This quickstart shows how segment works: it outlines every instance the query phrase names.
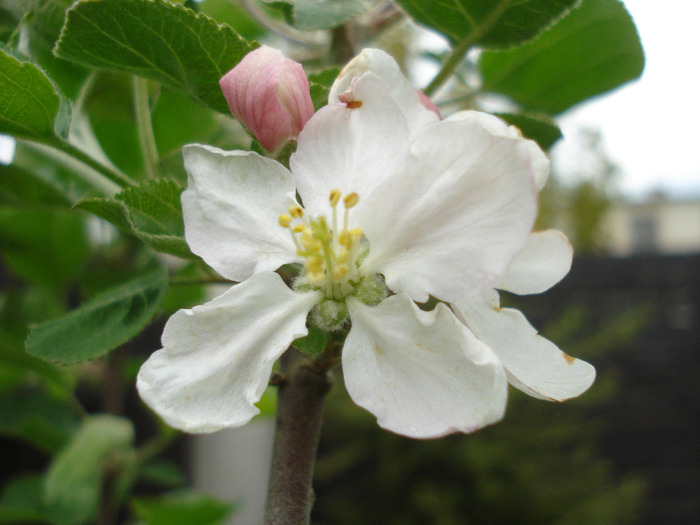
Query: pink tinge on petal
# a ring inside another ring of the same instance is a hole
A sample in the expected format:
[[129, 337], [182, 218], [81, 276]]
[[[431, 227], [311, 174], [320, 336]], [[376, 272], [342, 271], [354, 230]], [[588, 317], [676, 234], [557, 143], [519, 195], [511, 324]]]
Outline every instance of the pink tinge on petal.
[[431, 99], [420, 90], [416, 90], [417, 94], [418, 94], [419, 100], [424, 107], [429, 110], [434, 112], [441, 120], [442, 118], [439, 108], [433, 103]]
[[241, 62], [220, 80], [220, 86], [232, 114], [247, 127], [268, 151], [275, 151], [290, 139], [296, 138], [306, 122], [313, 115], [313, 107], [310, 96], [308, 81], [300, 64], [284, 57], [280, 51], [263, 46], [248, 54]]

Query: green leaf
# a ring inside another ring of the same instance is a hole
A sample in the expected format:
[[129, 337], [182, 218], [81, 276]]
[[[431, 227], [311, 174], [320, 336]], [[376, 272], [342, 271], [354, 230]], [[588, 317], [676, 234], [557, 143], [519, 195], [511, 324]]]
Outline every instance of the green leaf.
[[72, 206], [72, 200], [59, 185], [52, 181], [41, 178], [38, 174], [20, 168], [14, 165], [6, 165], [0, 164], [0, 199], [15, 204], [30, 204], [66, 208]]
[[235, 29], [240, 35], [249, 40], [264, 37], [266, 33], [266, 29], [255, 19], [247, 9], [229, 0], [204, 0], [197, 3], [200, 11], [221, 23], [227, 24]]
[[113, 199], [99, 198], [86, 199], [78, 203], [76, 207], [98, 215], [124, 231], [136, 236], [153, 249], [185, 258], [194, 258], [184, 238], [184, 228], [180, 203], [181, 188], [174, 182], [163, 179], [158, 179], [128, 188], [115, 196]]
[[442, 33], [454, 44], [461, 42], [468, 38], [474, 39], [474, 44], [479, 44], [484, 47], [501, 48], [517, 45], [534, 37], [573, 6], [578, 0], [437, 0], [429, 2], [422, 0], [396, 0], [416, 22]]
[[127, 450], [133, 440], [134, 430], [130, 420], [108, 415], [98, 415], [87, 418], [69, 445], [55, 457], [49, 468], [45, 481], [45, 502], [50, 513], [58, 525], [77, 525], [90, 522], [96, 515], [101, 493], [104, 463], [112, 454]]
[[59, 318], [39, 324], [32, 329], [26, 341], [26, 348], [29, 353], [44, 360], [65, 364], [97, 358], [137, 335], [155, 315], [165, 295], [167, 284], [167, 272], [161, 265], [154, 269], [127, 282], [101, 293], [77, 309]]
[[73, 410], [63, 401], [41, 390], [32, 391], [17, 389], [0, 396], [0, 433], [4, 435], [19, 438], [48, 453], [55, 453], [65, 445], [78, 423]]
[[295, 24], [299, 29], [308, 30], [329, 29], [340, 25], [357, 16], [366, 12], [375, 2], [371, 0], [294, 0], [293, 13]]
[[[45, 362], [26, 353], [24, 346], [25, 337], [21, 342], [14, 344], [0, 344], [0, 391], [21, 387], [29, 383], [36, 383], [38, 379], [43, 383], [59, 390], [68, 391], [72, 389], [66, 371], [50, 363]], [[4, 330], [0, 330], [0, 337], [12, 337]], [[43, 435], [38, 439], [44, 439]]]
[[80, 273], [88, 253], [88, 247], [83, 220], [80, 214], [70, 210], [48, 209], [34, 209], [23, 207], [0, 206], [0, 242], [2, 242], [4, 259], [14, 272], [29, 281], [56, 291], [75, 280]]
[[163, 496], [143, 498], [133, 498], [132, 503], [136, 515], [150, 525], [219, 525], [233, 511], [234, 505], [220, 501], [208, 496], [189, 490], [181, 490]]
[[69, 120], [69, 106], [64, 102], [51, 81], [40, 68], [25, 59], [18, 58], [5, 49], [0, 48], [0, 133], [5, 133], [22, 138], [34, 139], [52, 137], [56, 134], [64, 136], [67, 132]]
[[180, 236], [184, 235], [184, 230], [180, 200], [182, 189], [178, 185], [171, 181], [161, 179], [148, 182], [139, 186], [130, 187], [118, 194], [118, 198], [129, 208], [131, 223], [135, 230], [154, 235], [169, 235]]
[[[4, 7], [12, 15], [17, 25], [21, 19], [22, 43], [22, 50], [31, 57], [33, 62], [41, 67], [60, 88], [65, 95], [74, 100], [87, 75], [87, 71], [75, 65], [56, 58], [51, 51], [60, 33], [67, 8], [72, 4], [74, 0], [0, 0], [0, 6]], [[3, 15], [0, 11], [0, 21]]]
[[18, 525], [24, 523], [35, 525], [40, 524], [49, 524], [53, 523], [45, 510], [45, 506], [43, 502], [43, 476], [36, 474], [28, 474], [15, 477], [4, 485], [0, 501], [0, 524]]
[[[6, 361], [0, 364], [0, 370], [6, 368], [7, 359], [17, 367], [34, 369], [33, 364], [37, 364], [39, 369], [34, 371], [40, 374], [45, 371], [51, 376], [49, 380], [56, 380], [61, 383], [62, 374], [54, 372], [61, 370], [54, 366], [28, 355], [24, 350], [24, 343], [29, 333], [29, 325], [37, 323], [65, 313], [63, 293], [57, 294], [40, 286], [27, 286], [15, 287], [10, 285], [0, 295], [0, 360]], [[21, 352], [23, 359], [16, 355], [15, 351]]]
[[123, 231], [129, 233], [134, 233], [128, 217], [128, 210], [124, 203], [117, 199], [99, 198], [90, 198], [79, 201], [74, 207], [94, 214], [106, 220]]
[[58, 37], [62, 26], [66, 10], [74, 0], [0, 0], [0, 5], [10, 13], [18, 20], [23, 20], [23, 25], [27, 26], [32, 34], [40, 37], [45, 43], [53, 45]]
[[198, 101], [221, 112], [228, 113], [228, 107], [218, 84], [218, 80], [258, 44], [248, 42], [228, 26], [219, 24], [205, 15], [197, 14], [183, 6], [162, 0], [80, 0], [68, 10], [65, 24], [55, 50], [59, 57], [85, 65], [133, 73], [182, 90]]
[[205, 109], [182, 93], [164, 89], [160, 93], [152, 115], [152, 124], [159, 153], [162, 157], [179, 153], [185, 144], [194, 143], [210, 144], [216, 133], [221, 131], [219, 120], [215, 112]]
[[496, 115], [508, 123], [519, 128], [525, 137], [535, 140], [543, 150], [547, 150], [558, 140], [563, 137], [560, 129], [552, 120], [545, 116], [539, 116], [537, 117], [520, 113], [497, 113]]
[[330, 88], [340, 72], [340, 68], [334, 67], [317, 73], [308, 75], [310, 87], [310, 94], [314, 106], [314, 110], [317, 110], [324, 106], [328, 103], [328, 96]]
[[39, 287], [24, 286], [20, 289], [7, 289], [0, 296], [0, 391], [6, 391], [29, 384], [45, 383], [53, 391], [72, 391], [69, 378], [70, 370], [47, 363], [26, 353], [24, 344], [29, 331], [28, 325], [62, 314], [64, 310], [56, 294]]
[[535, 40], [521, 47], [501, 52], [483, 52], [479, 64], [484, 84], [483, 89], [505, 94], [524, 106], [552, 114], [557, 114], [586, 99], [612, 89], [641, 75], [644, 65], [644, 55], [634, 23], [621, 2], [617, 0], [585, 0], [579, 7], [573, 10], [562, 20]]
[[50, 517], [38, 511], [31, 509], [18, 508], [0, 504], [0, 524], [17, 525], [23, 524], [34, 525], [44, 524], [53, 525]]
[[154, 461], [141, 465], [139, 474], [141, 479], [153, 483], [171, 488], [184, 485], [186, 480], [181, 468], [174, 462], [166, 460], [154, 460]]
[[136, 177], [144, 175], [144, 164], [137, 125], [134, 116], [133, 83], [133, 77], [127, 74], [111, 72], [107, 73], [97, 75], [84, 106], [91, 127], [100, 147], [114, 165], [124, 172]]

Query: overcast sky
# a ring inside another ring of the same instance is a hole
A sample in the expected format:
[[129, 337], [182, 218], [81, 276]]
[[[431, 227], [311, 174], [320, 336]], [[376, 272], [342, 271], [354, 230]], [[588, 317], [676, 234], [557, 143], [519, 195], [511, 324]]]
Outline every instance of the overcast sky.
[[[625, 0], [624, 3], [636, 22], [646, 54], [646, 65], [642, 78], [613, 92], [576, 107], [564, 115], [560, 122], [565, 137], [575, 138], [577, 128], [584, 126], [600, 129], [608, 155], [623, 169], [618, 187], [625, 193], [638, 196], [660, 188], [673, 195], [700, 197], [700, 73], [698, 67], [698, 56], [700, 49], [697, 24], [700, 19], [700, 0], [668, 0], [664, 3], [645, 0]], [[563, 140], [555, 147], [554, 156], [563, 170], [570, 167], [565, 165], [575, 141]]]

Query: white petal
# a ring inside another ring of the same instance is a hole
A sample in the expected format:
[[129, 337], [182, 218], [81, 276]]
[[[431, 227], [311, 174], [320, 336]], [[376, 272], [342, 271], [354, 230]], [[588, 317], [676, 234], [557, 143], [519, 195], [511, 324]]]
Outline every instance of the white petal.
[[335, 104], [322, 108], [307, 123], [299, 137], [297, 150], [290, 159], [291, 167], [299, 193], [306, 209], [312, 214], [322, 213], [327, 214], [329, 210], [328, 199], [331, 190], [336, 188], [345, 193], [358, 192], [361, 207], [365, 198], [377, 186], [401, 169], [408, 147], [408, 126], [401, 112], [392, 100], [384, 83], [372, 73], [368, 73], [353, 84], [353, 100], [361, 102], [361, 106], [350, 109], [344, 104]]
[[442, 121], [427, 129], [414, 142], [404, 172], [388, 180], [367, 199], [366, 207], [358, 211], [357, 219], [369, 240], [370, 252], [365, 264], [365, 271], [383, 273], [391, 290], [405, 292], [418, 302], [427, 301], [429, 293], [448, 302], [475, 296], [499, 282], [513, 258], [522, 248], [531, 230], [536, 214], [536, 195], [529, 169], [529, 151], [522, 140], [493, 134], [476, 120], [466, 121]]
[[436, 437], [458, 431], [471, 432], [501, 419], [505, 409], [507, 393], [505, 374], [498, 361], [488, 347], [478, 341], [442, 303], [432, 312], [419, 311], [407, 296], [400, 294], [388, 298], [375, 307], [369, 307], [352, 298], [348, 302], [353, 325], [345, 343], [342, 359], [346, 387], [353, 400], [376, 416], [380, 426], [393, 432], [416, 438]]
[[573, 254], [573, 248], [564, 234], [556, 230], [547, 230], [531, 233], [522, 251], [516, 255], [501, 283], [497, 287], [519, 295], [535, 294], [544, 292], [556, 284], [567, 275], [571, 266]]
[[401, 71], [395, 60], [387, 53], [378, 49], [364, 49], [361, 53], [349, 62], [342, 70], [331, 88], [329, 95], [329, 103], [338, 102], [339, 96], [350, 88], [352, 80], [369, 71], [380, 77], [388, 87], [394, 100], [407, 119], [412, 135], [427, 125], [437, 122], [439, 118], [435, 112], [426, 108], [421, 102], [418, 93]]
[[472, 110], [468, 110], [454, 113], [445, 120], [452, 121], [477, 121], [484, 127], [489, 130], [492, 134], [519, 139], [523, 142], [524, 147], [529, 150], [528, 155], [530, 165], [530, 169], [535, 185], [537, 192], [541, 191], [548, 179], [550, 174], [550, 161], [535, 141], [523, 138], [521, 131], [515, 126], [508, 124], [496, 116], [481, 112]]
[[306, 334], [305, 322], [308, 312], [319, 297], [317, 293], [302, 294], [291, 291], [276, 273], [266, 272], [257, 274], [206, 304], [189, 310], [180, 310], [171, 317], [166, 325], [162, 338], [164, 348], [153, 353], [139, 371], [137, 386], [141, 398], [171, 426], [192, 433], [214, 432], [219, 429], [244, 425], [260, 411], [253, 404], [258, 402], [267, 385], [273, 364], [287, 348], [293, 340]]
[[497, 355], [508, 373], [508, 380], [513, 386], [534, 397], [556, 401], [562, 401], [579, 395], [589, 388], [595, 379], [595, 369], [587, 362], [573, 358], [562, 352], [555, 344], [539, 335], [519, 310], [506, 308], [502, 309], [492, 305], [482, 298], [478, 298], [455, 305], [462, 314], [468, 328]]
[[279, 214], [286, 213], [294, 195], [294, 184], [290, 173], [278, 163], [252, 152], [242, 151], [224, 151], [210, 146], [188, 145], [183, 150], [185, 165], [188, 175], [188, 186], [182, 195], [182, 201], [186, 240], [194, 253], [201, 256], [209, 265], [226, 278], [240, 282], [256, 272], [274, 270], [284, 264], [298, 259], [289, 231], [278, 225]]

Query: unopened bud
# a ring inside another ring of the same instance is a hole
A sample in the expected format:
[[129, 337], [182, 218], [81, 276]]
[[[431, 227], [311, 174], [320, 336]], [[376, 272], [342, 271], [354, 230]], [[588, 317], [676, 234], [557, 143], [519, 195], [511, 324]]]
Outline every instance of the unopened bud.
[[300, 64], [286, 57], [279, 51], [264, 45], [248, 54], [230, 71], [220, 81], [220, 86], [232, 114], [249, 129], [266, 150], [274, 152], [290, 140], [296, 138], [313, 113], [313, 105], [311, 100], [308, 80]]

